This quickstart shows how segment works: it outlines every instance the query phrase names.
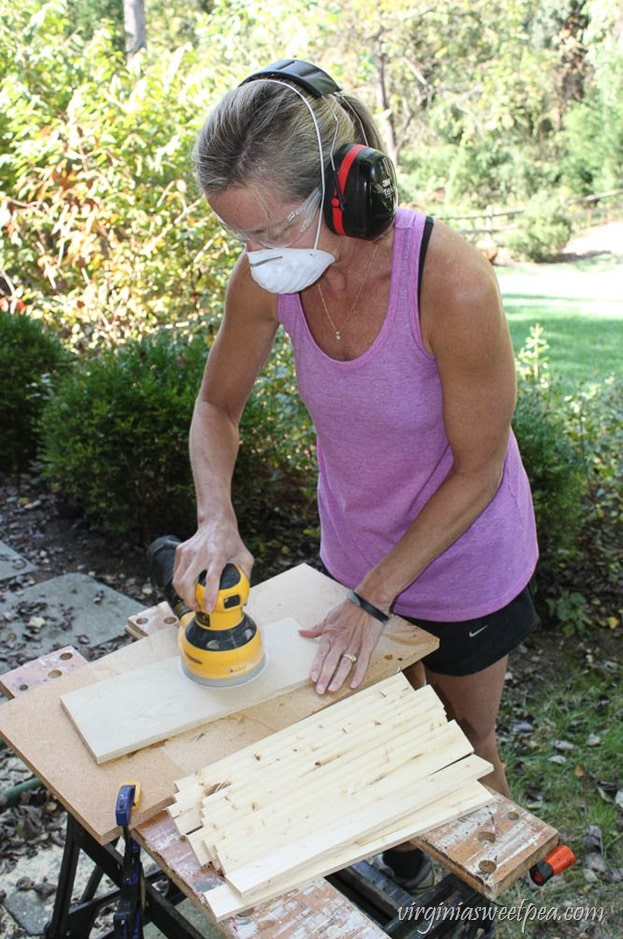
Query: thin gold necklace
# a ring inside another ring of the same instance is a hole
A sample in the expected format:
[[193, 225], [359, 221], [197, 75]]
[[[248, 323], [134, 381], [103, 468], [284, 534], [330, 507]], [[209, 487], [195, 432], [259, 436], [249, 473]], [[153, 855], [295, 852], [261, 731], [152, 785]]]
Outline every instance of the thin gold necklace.
[[374, 263], [380, 242], [380, 239], [376, 243], [375, 248], [364, 278], [353, 302], [340, 328], [337, 328], [329, 312], [319, 281], [317, 283], [319, 294], [325, 314], [335, 334], [336, 341], [340, 342], [342, 338], [342, 334], [350, 319], [360, 299], [369, 277], [370, 271]]

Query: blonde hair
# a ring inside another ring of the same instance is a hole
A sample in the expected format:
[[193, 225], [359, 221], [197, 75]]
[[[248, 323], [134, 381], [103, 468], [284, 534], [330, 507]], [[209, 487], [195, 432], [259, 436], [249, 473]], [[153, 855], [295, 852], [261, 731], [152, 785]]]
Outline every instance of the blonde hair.
[[[278, 188], [284, 198], [294, 200], [306, 198], [321, 181], [321, 157], [326, 165], [337, 148], [348, 143], [361, 143], [380, 150], [383, 146], [378, 129], [368, 109], [355, 97], [341, 93], [315, 97], [284, 81], [258, 79], [237, 87], [223, 97], [198, 134], [194, 154], [198, 182], [205, 195], [216, 194], [229, 188], [270, 185]], [[319, 149], [319, 138], [322, 145], [322, 155]]]

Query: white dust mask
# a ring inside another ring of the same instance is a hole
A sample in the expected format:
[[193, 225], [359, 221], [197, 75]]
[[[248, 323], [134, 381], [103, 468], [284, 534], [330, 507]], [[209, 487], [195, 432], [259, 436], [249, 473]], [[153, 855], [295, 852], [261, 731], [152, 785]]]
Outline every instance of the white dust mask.
[[272, 293], [281, 294], [297, 293], [316, 282], [335, 258], [331, 253], [318, 249], [318, 244], [323, 213], [319, 213], [314, 248], [273, 247], [247, 252], [252, 277], [260, 286]]
[[329, 265], [335, 261], [335, 257], [328, 252], [315, 248], [269, 248], [247, 252], [252, 277], [262, 287], [271, 293], [282, 294], [298, 293], [319, 279]]

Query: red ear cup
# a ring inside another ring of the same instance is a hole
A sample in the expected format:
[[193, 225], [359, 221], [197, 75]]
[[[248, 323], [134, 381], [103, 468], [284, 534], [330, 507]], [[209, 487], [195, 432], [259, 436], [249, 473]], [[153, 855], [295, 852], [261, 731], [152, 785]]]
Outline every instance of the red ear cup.
[[360, 144], [349, 144], [337, 149], [325, 171], [325, 187], [324, 218], [329, 229], [337, 234], [369, 240], [377, 238], [389, 228], [395, 216], [397, 205], [397, 188], [394, 168], [388, 157], [382, 152]]
[[357, 155], [367, 148], [362, 145], [355, 144], [348, 147], [340, 159], [339, 151], [334, 155], [335, 170], [332, 165], [326, 179], [326, 191], [328, 199], [326, 203], [325, 212], [330, 211], [330, 218], [327, 222], [332, 231], [341, 235], [347, 235], [344, 225], [345, 199], [344, 195], [347, 187], [349, 174]]

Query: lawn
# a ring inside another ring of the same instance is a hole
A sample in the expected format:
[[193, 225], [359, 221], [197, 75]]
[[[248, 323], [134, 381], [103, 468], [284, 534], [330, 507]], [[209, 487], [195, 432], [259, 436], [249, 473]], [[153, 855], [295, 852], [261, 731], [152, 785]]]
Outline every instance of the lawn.
[[540, 323], [549, 346], [550, 367], [555, 376], [570, 384], [599, 381], [610, 374], [623, 375], [623, 258], [602, 256], [572, 262], [495, 267], [498, 277], [516, 351], [521, 350], [533, 324]]

